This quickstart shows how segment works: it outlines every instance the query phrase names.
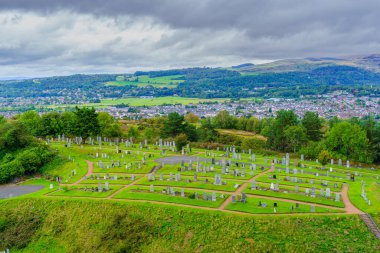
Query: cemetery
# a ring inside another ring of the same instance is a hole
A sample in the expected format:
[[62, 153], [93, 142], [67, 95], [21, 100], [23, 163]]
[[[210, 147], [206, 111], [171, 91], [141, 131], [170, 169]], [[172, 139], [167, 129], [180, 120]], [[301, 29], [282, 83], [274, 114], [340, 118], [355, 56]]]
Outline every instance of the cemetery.
[[89, 139], [85, 145], [80, 138], [71, 139], [60, 136], [54, 139], [48, 139], [47, 143], [60, 154], [60, 159], [65, 161], [51, 178], [57, 185], [42, 196], [52, 198], [61, 196], [68, 197], [93, 198], [120, 201], [144, 201], [153, 203], [203, 208], [211, 208], [220, 211], [248, 214], [337, 213], [360, 213], [379, 208], [378, 197], [372, 189], [378, 189], [380, 173], [372, 168], [351, 165], [349, 161], [333, 160], [328, 164], [323, 166], [317, 161], [306, 160], [303, 155], [296, 157], [286, 154], [274, 156], [256, 153], [252, 150], [237, 150], [234, 146], [212, 149], [193, 148], [188, 145], [178, 151], [174, 141], [160, 140], [155, 143], [141, 142], [136, 144], [131, 140], [99, 138]]
[[[135, 249], [144, 244], [143, 252], [171, 252], [173, 246], [178, 252], [188, 248], [202, 252], [235, 252], [237, 245], [241, 251], [273, 252], [299, 252], [301, 247], [306, 252], [328, 252], [327, 247], [339, 252], [356, 251], [368, 252], [367, 248], [379, 249], [380, 245], [363, 221], [369, 212], [375, 222], [380, 222], [380, 202], [380, 172], [368, 166], [337, 160], [323, 166], [318, 161], [306, 159], [302, 156], [286, 154], [267, 154], [253, 150], [241, 150], [231, 146], [215, 148], [198, 148], [187, 145], [178, 151], [173, 141], [160, 140], [155, 143], [142, 142], [138, 143], [124, 139], [89, 138], [85, 143], [79, 138], [71, 139], [61, 136], [46, 140], [47, 145], [57, 152], [57, 156], [42, 175], [22, 182], [21, 186], [39, 186], [40, 190], [4, 201], [4, 209], [0, 211], [3, 217], [33, 217], [44, 224], [38, 231], [46, 236], [37, 240], [38, 249], [32, 245], [27, 248], [40, 253], [51, 247], [58, 250], [62, 247], [71, 251], [106, 251], [119, 245], [116, 239], [121, 235], [134, 235], [123, 241]], [[22, 218], [12, 219], [21, 221], [16, 225], [18, 233], [31, 222]], [[230, 240], [220, 236], [222, 231], [228, 231]], [[49, 241], [65, 243], [63, 245], [50, 245]], [[118, 233], [110, 239], [106, 237], [114, 231]], [[152, 244], [149, 238], [157, 238]], [[192, 245], [186, 244], [190, 237]]]

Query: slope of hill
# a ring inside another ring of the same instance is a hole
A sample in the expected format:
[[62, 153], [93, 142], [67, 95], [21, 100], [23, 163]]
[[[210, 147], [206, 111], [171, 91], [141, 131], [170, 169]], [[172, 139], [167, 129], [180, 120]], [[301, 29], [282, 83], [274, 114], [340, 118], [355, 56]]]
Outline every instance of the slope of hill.
[[355, 67], [370, 71], [376, 72], [380, 72], [380, 54], [372, 54], [370, 55], [362, 55], [341, 57], [337, 58], [329, 57], [314, 58], [296, 59], [290, 59], [280, 60], [269, 63], [257, 65], [243, 65], [234, 69], [242, 72], [253, 73], [267, 73], [272, 72], [276, 73], [285, 72], [291, 72], [296, 71], [307, 72], [313, 70], [317, 68], [329, 66], [348, 66]]
[[357, 215], [311, 216], [305, 215], [301, 216], [257, 217], [225, 214], [202, 210], [190, 210], [186, 208], [154, 205], [149, 203], [113, 203], [105, 201], [77, 200], [27, 199], [0, 201], [0, 251], [10, 247], [11, 252], [300, 252], [380, 252], [380, 243], [368, 230], [366, 226]]

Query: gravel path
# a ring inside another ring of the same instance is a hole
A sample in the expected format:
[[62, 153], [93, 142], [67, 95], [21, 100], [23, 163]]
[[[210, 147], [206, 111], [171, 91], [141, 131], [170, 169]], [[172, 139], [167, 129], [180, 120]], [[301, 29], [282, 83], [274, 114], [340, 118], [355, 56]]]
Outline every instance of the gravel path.
[[199, 161], [210, 161], [211, 159], [204, 158], [200, 158], [196, 156], [171, 156], [167, 157], [159, 158], [155, 160], [157, 163], [174, 164], [180, 164], [183, 160], [186, 164], [187, 163], [191, 160], [194, 164], [199, 158]]
[[4, 198], [14, 197], [30, 193], [35, 192], [39, 190], [44, 188], [44, 186], [37, 186], [33, 185], [27, 186], [21, 186], [15, 185], [11, 184], [13, 185], [8, 185], [0, 186], [0, 199], [6, 199]]

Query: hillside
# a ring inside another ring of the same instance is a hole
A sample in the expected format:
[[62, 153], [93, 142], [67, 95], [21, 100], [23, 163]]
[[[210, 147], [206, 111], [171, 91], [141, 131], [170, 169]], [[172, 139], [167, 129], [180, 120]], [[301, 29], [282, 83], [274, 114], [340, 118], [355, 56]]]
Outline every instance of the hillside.
[[[337, 91], [344, 91], [359, 96], [376, 95], [380, 93], [380, 55], [361, 56], [340, 58], [315, 58], [282, 60], [260, 65], [243, 64], [226, 69], [220, 68], [192, 68], [150, 71], [144, 72], [138, 71], [133, 74], [107, 74], [77, 75], [10, 81], [0, 81], [0, 95], [3, 99], [0, 107], [15, 108], [15, 103], [24, 110], [43, 105], [62, 104], [100, 103], [102, 99], [133, 97], [159, 97], [176, 96], [194, 98], [243, 98], [248, 97], [271, 98], [298, 98], [305, 96], [321, 95]], [[38, 101], [29, 101], [36, 98]]]
[[106, 201], [29, 199], [24, 200], [0, 201], [0, 250], [11, 247], [11, 252], [301, 252], [344, 252], [378, 252], [380, 248], [380, 242], [370, 233], [365, 225], [358, 216], [349, 215], [343, 216], [338, 215], [330, 216], [288, 216], [272, 217], [235, 215], [176, 207], [154, 205], [146, 203], [111, 203]]
[[379, 73], [380, 71], [380, 54], [373, 54], [371, 55], [361, 55], [341, 57], [337, 58], [331, 57], [311, 58], [297, 59], [290, 59], [280, 60], [269, 63], [257, 65], [252, 65], [246, 64], [234, 67], [234, 69], [242, 72], [251, 73], [273, 73], [289, 72], [298, 71], [305, 72], [313, 70], [321, 67], [334, 66], [349, 66], [358, 68]]

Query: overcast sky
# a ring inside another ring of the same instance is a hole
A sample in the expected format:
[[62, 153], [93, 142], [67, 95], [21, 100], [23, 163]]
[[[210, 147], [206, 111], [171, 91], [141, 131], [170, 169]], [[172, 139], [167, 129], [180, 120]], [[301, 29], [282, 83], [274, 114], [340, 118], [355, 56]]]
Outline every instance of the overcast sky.
[[0, 78], [12, 77], [62, 75], [77, 73], [127, 73], [138, 70], [196, 66], [228, 66], [247, 62], [260, 63], [278, 59], [375, 53], [380, 53], [380, 0], [158, 0], [154, 1], [138, 0], [0, 0]]

